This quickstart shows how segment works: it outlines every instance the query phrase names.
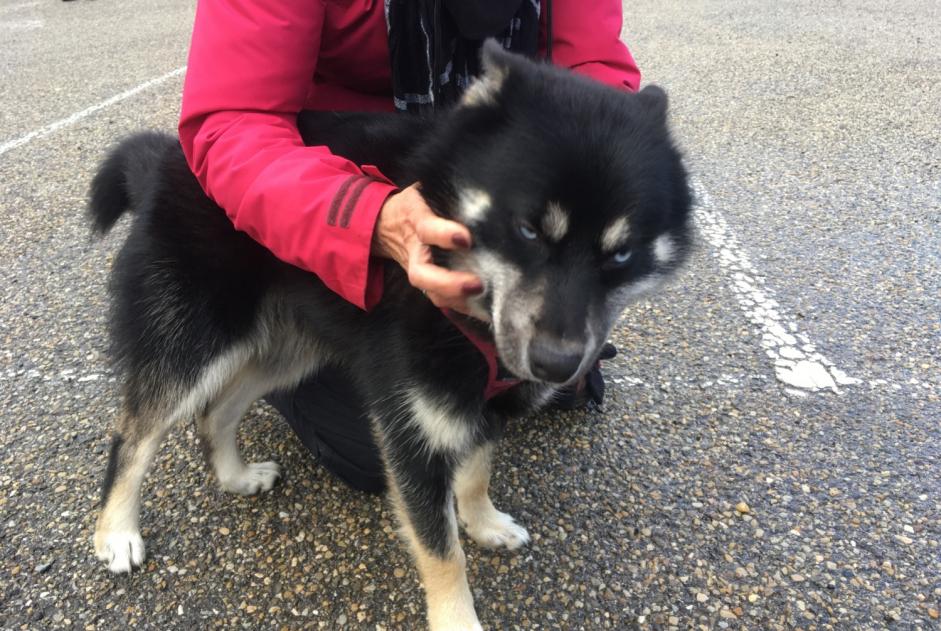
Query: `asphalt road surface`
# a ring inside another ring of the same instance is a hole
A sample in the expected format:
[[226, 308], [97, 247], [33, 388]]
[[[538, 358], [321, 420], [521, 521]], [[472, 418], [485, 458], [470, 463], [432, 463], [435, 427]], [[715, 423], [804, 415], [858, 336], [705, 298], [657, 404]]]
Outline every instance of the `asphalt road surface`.
[[[470, 580], [483, 624], [492, 629], [938, 629], [941, 606], [941, 323], [941, 4], [935, 1], [874, 2], [723, 0], [666, 3], [640, 0], [625, 5], [625, 35], [649, 82], [662, 84], [671, 94], [673, 124], [691, 165], [697, 192], [698, 248], [684, 275], [666, 291], [626, 313], [613, 339], [622, 352], [607, 368], [610, 395], [603, 410], [541, 415], [514, 424], [498, 460], [494, 501], [528, 527], [534, 542], [517, 554], [493, 553], [466, 542]], [[0, 551], [0, 629], [246, 628], [413, 629], [423, 626], [422, 590], [383, 500], [344, 489], [311, 459], [270, 407], [255, 406], [242, 434], [247, 455], [281, 462], [287, 477], [269, 493], [252, 499], [224, 496], [208, 479], [191, 426], [167, 440], [145, 486], [142, 522], [150, 556], [141, 572], [114, 578], [94, 557], [90, 542], [113, 418], [120, 404], [105, 352], [106, 274], [123, 232], [93, 242], [82, 216], [87, 183], [106, 147], [133, 129], [174, 129], [194, 2], [7, 0], [0, 4]]]

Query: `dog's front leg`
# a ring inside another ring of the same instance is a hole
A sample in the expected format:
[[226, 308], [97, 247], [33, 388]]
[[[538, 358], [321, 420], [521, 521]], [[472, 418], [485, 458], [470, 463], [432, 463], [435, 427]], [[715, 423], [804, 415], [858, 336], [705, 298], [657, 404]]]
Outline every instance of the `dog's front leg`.
[[443, 457], [411, 454], [402, 454], [387, 461], [390, 496], [401, 525], [401, 530], [413, 554], [426, 593], [428, 621], [431, 631], [468, 631], [481, 629], [474, 607], [465, 572], [466, 564], [465, 554], [460, 546], [448, 465]]
[[486, 443], [474, 449], [462, 461], [456, 471], [454, 484], [459, 516], [467, 534], [479, 545], [489, 548], [503, 548], [515, 550], [529, 542], [529, 535], [525, 528], [516, 523], [511, 516], [496, 509], [489, 496], [489, 486], [494, 443]]
[[461, 418], [460, 411], [444, 402], [434, 400], [415, 390], [405, 394], [400, 405], [387, 405], [374, 410], [375, 427], [386, 468], [386, 476], [391, 500], [401, 526], [401, 531], [416, 561], [418, 571], [426, 593], [428, 622], [432, 631], [481, 630], [465, 573], [466, 559], [460, 545], [452, 485], [455, 465], [472, 445], [474, 427], [470, 420]]

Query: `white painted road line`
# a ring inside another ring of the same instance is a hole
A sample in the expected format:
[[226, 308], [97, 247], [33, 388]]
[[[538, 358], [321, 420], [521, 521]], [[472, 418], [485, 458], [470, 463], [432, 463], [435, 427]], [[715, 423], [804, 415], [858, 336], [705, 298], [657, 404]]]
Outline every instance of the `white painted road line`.
[[703, 235], [715, 250], [714, 254], [723, 270], [729, 274], [731, 287], [748, 320], [758, 327], [766, 355], [773, 361], [775, 376], [785, 384], [800, 391], [838, 390], [838, 386], [860, 384], [861, 380], [848, 376], [818, 351], [805, 334], [800, 332], [795, 320], [783, 313], [778, 302], [771, 297], [775, 294], [765, 285], [764, 277], [759, 276], [746, 253], [730, 230], [722, 214], [715, 208], [709, 195], [698, 181], [694, 181], [693, 186], [697, 200], [695, 215]]
[[[0, 20], [0, 31], [18, 31], [33, 30], [41, 28], [46, 24], [43, 19], [12, 19], [12, 15], [10, 19], [6, 19]], [[32, 2], [24, 2], [0, 7], [0, 16], [6, 16], [21, 10], [30, 8], [40, 5], [37, 0]]]
[[61, 129], [67, 127], [92, 114], [126, 99], [184, 73], [187, 67], [183, 66], [125, 91], [87, 108], [29, 133], [16, 139], [0, 144], [0, 156], [31, 141], [44, 137]]
[[41, 4], [38, 0], [37, 1], [33, 1], [17, 3], [0, 7], [0, 15], [14, 12], [20, 10], [37, 6]]
[[0, 21], [0, 30], [17, 31], [32, 30], [44, 27], [44, 21], [40, 19], [21, 19], [19, 20], [6, 20]]

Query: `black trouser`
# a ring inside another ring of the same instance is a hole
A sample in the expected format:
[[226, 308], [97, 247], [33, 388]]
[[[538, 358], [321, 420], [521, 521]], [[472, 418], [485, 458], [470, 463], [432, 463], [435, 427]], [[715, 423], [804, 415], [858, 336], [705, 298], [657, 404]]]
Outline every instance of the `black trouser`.
[[316, 375], [303, 382], [294, 390], [269, 394], [265, 399], [282, 414], [304, 444], [325, 467], [353, 488], [372, 493], [382, 492], [385, 487], [384, 472], [378, 448], [373, 437], [364, 408], [359, 405], [361, 398], [351, 385], [348, 377], [339, 368], [325, 368]]

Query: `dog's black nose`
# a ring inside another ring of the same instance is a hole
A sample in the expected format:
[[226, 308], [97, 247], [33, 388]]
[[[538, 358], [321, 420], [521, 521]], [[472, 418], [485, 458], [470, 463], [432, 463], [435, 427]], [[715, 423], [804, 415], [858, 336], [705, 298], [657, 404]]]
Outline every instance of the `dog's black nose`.
[[582, 361], [583, 353], [567, 348], [557, 340], [553, 340], [542, 338], [536, 338], [531, 341], [529, 350], [531, 370], [534, 376], [544, 381], [556, 383], [564, 383], [573, 377]]

